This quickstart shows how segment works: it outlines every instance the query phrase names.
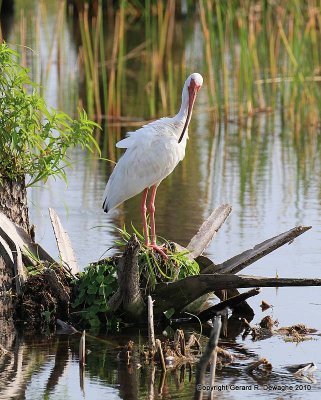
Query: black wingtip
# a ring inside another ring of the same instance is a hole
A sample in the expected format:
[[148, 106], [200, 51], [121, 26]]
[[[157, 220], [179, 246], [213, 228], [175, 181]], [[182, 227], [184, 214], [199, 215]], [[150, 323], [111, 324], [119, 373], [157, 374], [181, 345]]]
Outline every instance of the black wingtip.
[[107, 201], [105, 200], [102, 207], [104, 211], [104, 212], [108, 213], [109, 209], [108, 208]]

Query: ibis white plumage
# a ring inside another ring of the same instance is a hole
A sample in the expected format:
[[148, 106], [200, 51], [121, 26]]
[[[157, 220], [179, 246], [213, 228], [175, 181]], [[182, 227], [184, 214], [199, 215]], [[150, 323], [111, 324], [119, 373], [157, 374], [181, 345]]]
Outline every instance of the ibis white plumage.
[[[125, 138], [115, 145], [119, 148], [126, 148], [125, 152], [116, 165], [107, 183], [103, 197], [103, 208], [106, 213], [128, 199], [142, 192], [143, 196], [141, 206], [141, 210], [145, 240], [145, 244], [166, 257], [164, 249], [156, 244], [155, 217], [155, 199], [157, 188], [161, 181], [168, 176], [185, 156], [185, 150], [188, 137], [188, 128], [191, 118], [193, 106], [198, 92], [203, 84], [203, 77], [197, 73], [193, 73], [186, 79], [182, 93], [182, 102], [178, 114], [171, 118], [167, 117], [152, 122], [133, 132], [129, 132]], [[147, 194], [151, 187], [151, 193], [149, 207], [151, 230], [151, 240], [150, 242], [146, 217], [147, 207]]]

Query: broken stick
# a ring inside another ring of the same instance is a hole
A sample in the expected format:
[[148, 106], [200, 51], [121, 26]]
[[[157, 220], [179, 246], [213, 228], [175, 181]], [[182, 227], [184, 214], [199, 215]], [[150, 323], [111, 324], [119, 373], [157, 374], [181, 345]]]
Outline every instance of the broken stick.
[[202, 322], [206, 322], [212, 318], [217, 314], [217, 312], [221, 311], [227, 307], [233, 310], [233, 309], [241, 303], [249, 298], [257, 295], [261, 292], [261, 288], [256, 288], [250, 290], [246, 292], [230, 298], [215, 305], [206, 309], [199, 314], [198, 317]]
[[298, 226], [288, 231], [269, 239], [262, 242], [255, 246], [251, 249], [245, 251], [229, 259], [220, 264], [216, 265], [213, 264], [205, 268], [202, 273], [206, 274], [213, 273], [231, 273], [235, 274], [239, 272], [246, 267], [251, 264], [285, 244], [293, 241], [294, 239], [308, 230], [311, 229], [311, 226]]
[[204, 221], [196, 235], [193, 237], [187, 246], [187, 248], [190, 252], [190, 256], [194, 259], [202, 254], [203, 252], [208, 246], [216, 234], [232, 211], [232, 207], [228, 204], [221, 204], [213, 211], [209, 217]]

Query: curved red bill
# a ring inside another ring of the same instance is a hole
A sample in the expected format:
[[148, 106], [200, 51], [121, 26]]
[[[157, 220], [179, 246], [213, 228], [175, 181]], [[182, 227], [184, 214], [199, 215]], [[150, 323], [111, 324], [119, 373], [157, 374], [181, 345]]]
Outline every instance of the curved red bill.
[[190, 122], [193, 107], [196, 97], [196, 96], [201, 86], [196, 84], [194, 79], [191, 79], [191, 82], [189, 86], [188, 85], [189, 98], [188, 113], [186, 121], [179, 139], [178, 142], [179, 143], [182, 141], [183, 137], [188, 126]]

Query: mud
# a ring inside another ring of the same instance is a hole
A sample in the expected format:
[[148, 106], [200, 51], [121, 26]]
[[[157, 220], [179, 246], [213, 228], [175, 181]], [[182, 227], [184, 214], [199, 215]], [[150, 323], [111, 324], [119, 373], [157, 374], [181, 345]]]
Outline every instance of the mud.
[[[38, 331], [42, 332], [49, 328], [54, 330], [56, 323], [56, 319], [68, 320], [69, 316], [69, 304], [61, 296], [53, 286], [49, 278], [45, 274], [46, 266], [42, 265], [43, 272], [38, 273], [34, 275], [30, 275], [26, 281], [21, 295], [17, 297], [14, 306], [14, 319], [19, 325], [19, 322], [23, 324], [25, 329]], [[58, 281], [62, 289], [69, 297], [71, 294], [71, 280], [60, 266], [51, 266], [50, 268], [54, 271]]]

